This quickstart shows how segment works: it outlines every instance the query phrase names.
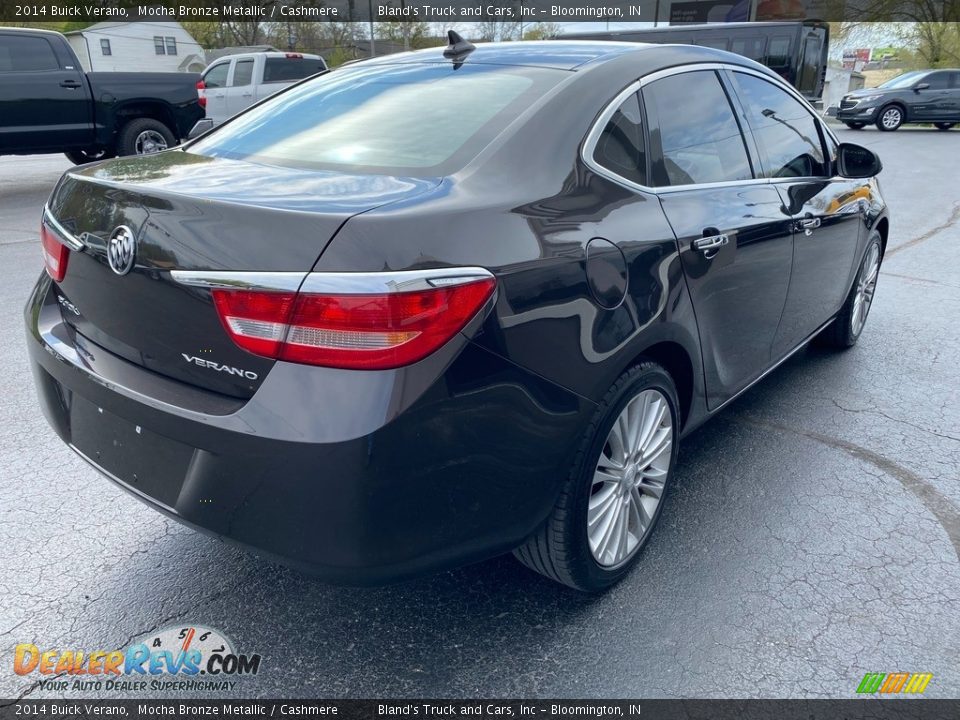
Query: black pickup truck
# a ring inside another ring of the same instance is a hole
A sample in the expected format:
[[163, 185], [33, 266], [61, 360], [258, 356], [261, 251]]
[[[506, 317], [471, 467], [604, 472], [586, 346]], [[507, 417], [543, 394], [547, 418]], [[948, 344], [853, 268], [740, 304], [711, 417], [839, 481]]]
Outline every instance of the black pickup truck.
[[65, 37], [58, 33], [44, 30], [0, 27], [0, 154], [65, 153], [72, 162], [81, 163], [120, 155], [147, 154], [171, 147], [186, 137], [193, 126], [205, 114], [199, 103], [197, 88], [198, 75], [187, 73], [157, 73], [85, 72]]

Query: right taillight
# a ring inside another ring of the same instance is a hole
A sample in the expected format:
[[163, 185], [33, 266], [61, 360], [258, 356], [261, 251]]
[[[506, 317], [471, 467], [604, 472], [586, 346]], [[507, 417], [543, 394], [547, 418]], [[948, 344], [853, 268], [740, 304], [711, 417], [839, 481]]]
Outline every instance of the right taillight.
[[468, 324], [494, 292], [496, 282], [492, 276], [466, 280], [446, 278], [431, 281], [431, 286], [408, 291], [357, 294], [217, 289], [211, 291], [223, 326], [237, 345], [255, 354], [297, 363], [352, 369], [387, 369], [412, 364], [435, 352]]
[[198, 100], [200, 107], [205, 109], [207, 104], [207, 99], [205, 96], [205, 83], [202, 79], [196, 82], [196, 88], [198, 92]]
[[69, 249], [45, 223], [41, 221], [40, 234], [46, 271], [54, 281], [61, 282], [65, 276], [69, 254]]

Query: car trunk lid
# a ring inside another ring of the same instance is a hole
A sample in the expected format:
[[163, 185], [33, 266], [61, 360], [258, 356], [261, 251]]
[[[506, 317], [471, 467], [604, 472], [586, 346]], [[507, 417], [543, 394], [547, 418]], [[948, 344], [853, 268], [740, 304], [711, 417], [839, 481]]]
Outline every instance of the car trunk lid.
[[[344, 222], [356, 214], [421, 193], [438, 183], [431, 180], [286, 169], [173, 151], [146, 158], [116, 160], [69, 173], [61, 180], [47, 208], [54, 221], [83, 245], [83, 251], [70, 253], [66, 274], [56, 289], [65, 321], [89, 341], [144, 368], [216, 392], [241, 397], [251, 397], [275, 361], [248, 353], [235, 345], [222, 327], [208, 289], [178, 285], [170, 272], [180, 270], [307, 273]], [[125, 226], [135, 239], [132, 268], [123, 274], [111, 266], [108, 249], [111, 236]]]

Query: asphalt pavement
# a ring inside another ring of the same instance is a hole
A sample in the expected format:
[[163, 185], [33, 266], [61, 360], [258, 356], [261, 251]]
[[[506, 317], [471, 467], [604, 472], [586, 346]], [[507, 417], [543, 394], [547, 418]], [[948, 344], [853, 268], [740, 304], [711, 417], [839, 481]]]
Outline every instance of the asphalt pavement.
[[508, 557], [382, 589], [329, 587], [169, 521], [109, 483], [61, 444], [39, 413], [26, 359], [20, 310], [42, 265], [37, 230], [42, 202], [68, 163], [60, 157], [0, 157], [0, 564], [0, 697], [95, 697], [97, 692], [50, 690], [12, 672], [13, 647], [29, 641], [45, 649], [115, 649], [165, 626], [200, 624], [219, 629], [243, 652], [262, 655], [260, 674], [239, 678], [228, 695], [271, 697], [851, 697], [865, 672], [931, 672], [927, 697], [960, 697], [960, 362], [960, 163], [960, 130], [904, 129], [895, 133], [839, 129], [840, 137], [879, 151], [885, 166], [880, 180], [891, 210], [891, 237], [871, 314], [859, 345], [845, 353], [804, 350], [683, 443], [675, 483], [658, 529], [635, 572], [605, 596], [586, 597], [542, 579]]

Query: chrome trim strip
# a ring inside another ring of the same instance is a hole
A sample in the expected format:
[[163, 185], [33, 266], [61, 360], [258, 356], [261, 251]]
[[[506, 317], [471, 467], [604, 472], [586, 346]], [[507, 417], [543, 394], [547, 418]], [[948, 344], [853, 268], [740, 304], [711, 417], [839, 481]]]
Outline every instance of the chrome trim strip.
[[69, 248], [75, 251], [83, 251], [86, 247], [84, 243], [77, 238], [59, 223], [50, 210], [48, 205], [45, 204], [43, 209], [42, 222], [51, 228], [64, 242]]
[[394, 272], [315, 272], [311, 273], [279, 272], [186, 271], [175, 270], [170, 273], [173, 280], [180, 284], [194, 287], [269, 291], [350, 294], [375, 294], [403, 292], [458, 285], [482, 279], [489, 279], [495, 277], [490, 271], [480, 267], [454, 267]]
[[631, 181], [596, 163], [593, 159], [593, 154], [600, 136], [620, 104], [631, 94], [640, 90], [645, 86], [662, 78], [684, 73], [708, 70], [728, 70], [753, 75], [785, 90], [804, 105], [826, 134], [839, 144], [839, 140], [827, 124], [823, 122], [804, 97], [796, 89], [777, 78], [751, 68], [729, 63], [698, 63], [660, 70], [645, 76], [627, 86], [608, 103], [592, 126], [581, 146], [581, 159], [591, 170], [604, 177], [631, 190], [659, 195], [696, 189], [704, 189], [803, 181], [824, 178], [761, 178], [659, 187], [646, 186]]
[[268, 272], [192, 271], [172, 270], [170, 274], [172, 279], [181, 285], [211, 289], [218, 288], [223, 289], [289, 292], [296, 292], [299, 288], [307, 274], [298, 272]]

